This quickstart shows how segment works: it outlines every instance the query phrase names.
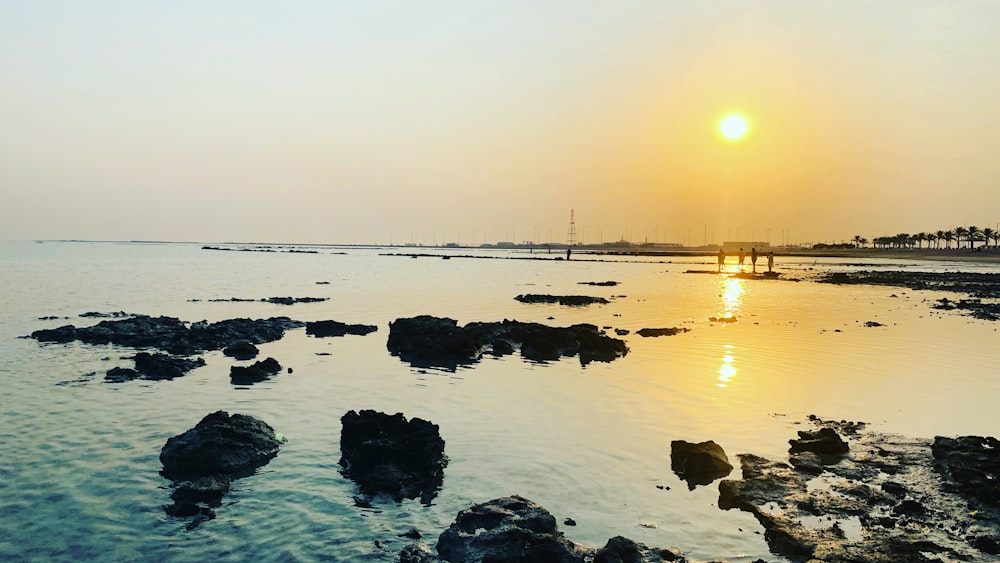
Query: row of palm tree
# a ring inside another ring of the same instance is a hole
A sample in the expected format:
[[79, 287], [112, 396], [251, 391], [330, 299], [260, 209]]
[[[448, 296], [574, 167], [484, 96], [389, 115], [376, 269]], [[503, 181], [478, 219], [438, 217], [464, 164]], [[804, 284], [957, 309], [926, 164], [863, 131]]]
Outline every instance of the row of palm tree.
[[[871, 242], [872, 246], [876, 248], [924, 248], [922, 243], [926, 243], [926, 248], [932, 248], [939, 249], [943, 243], [945, 249], [951, 249], [954, 241], [956, 249], [962, 248], [963, 242], [967, 244], [969, 249], [974, 249], [977, 242], [984, 242], [982, 247], [989, 247], [991, 241], [994, 248], [1000, 247], [1000, 231], [988, 227], [981, 229], [974, 225], [967, 227], [960, 226], [952, 229], [918, 233], [914, 234], [902, 233], [892, 236], [885, 236], [875, 237]], [[857, 235], [851, 240], [856, 246], [863, 247], [869, 243], [866, 238]]]

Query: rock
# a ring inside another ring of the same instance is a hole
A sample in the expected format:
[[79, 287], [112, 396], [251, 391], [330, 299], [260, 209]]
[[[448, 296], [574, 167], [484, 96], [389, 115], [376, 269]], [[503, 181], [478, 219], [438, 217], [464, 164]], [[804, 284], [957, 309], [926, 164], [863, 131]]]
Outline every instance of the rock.
[[567, 539], [557, 528], [555, 518], [540, 505], [518, 496], [510, 496], [475, 505], [458, 513], [455, 522], [439, 536], [436, 548], [443, 561], [456, 562], [519, 562], [540, 561], [556, 563], [582, 563], [588, 553], [587, 549]]
[[636, 334], [645, 337], [674, 336], [673, 335], [687, 332], [691, 329], [679, 327], [675, 327], [671, 328], [644, 328], [637, 331]]
[[105, 377], [105, 381], [112, 383], [120, 383], [140, 378], [141, 374], [134, 369], [128, 368], [115, 367], [107, 371]]
[[372, 325], [354, 324], [347, 324], [332, 320], [323, 320], [325, 321], [306, 322], [306, 334], [317, 337], [336, 337], [343, 336], [347, 334], [356, 335], [365, 335], [377, 331], [377, 326]]
[[963, 493], [990, 508], [1000, 509], [1000, 441], [992, 437], [968, 436], [949, 438], [937, 436], [932, 445], [932, 453], [939, 471], [954, 481]]
[[848, 445], [834, 429], [826, 427], [822, 427], [817, 431], [798, 431], [799, 439], [793, 439], [789, 440], [790, 446], [789, 453], [805, 452], [807, 451], [822, 455], [837, 455], [847, 453], [849, 449]]
[[264, 360], [256, 362], [249, 366], [231, 366], [230, 373], [231, 383], [235, 385], [249, 385], [267, 380], [271, 377], [280, 373], [282, 367], [274, 358], [269, 357]]
[[328, 300], [328, 298], [306, 297], [271, 297], [260, 300], [262, 301], [274, 304], [291, 305], [298, 303], [305, 303], [322, 302]]
[[823, 470], [823, 464], [820, 456], [812, 452], [799, 452], [791, 455], [789, 459], [790, 464], [797, 470], [804, 473], [815, 475], [819, 475]]
[[673, 440], [671, 444], [671, 468], [677, 475], [688, 483], [689, 488], [693, 490], [696, 485], [706, 485], [717, 479], [728, 475], [733, 469], [722, 447], [712, 441], [708, 441], [700, 443], [692, 443], [681, 440]]
[[70, 342], [76, 340], [87, 344], [102, 345], [110, 344], [138, 348], [153, 348], [175, 355], [189, 355], [211, 350], [220, 350], [242, 339], [257, 344], [275, 341], [283, 337], [285, 330], [302, 327], [303, 323], [284, 317], [275, 317], [268, 319], [232, 319], [211, 323], [203, 321], [189, 325], [175, 318], [137, 315], [129, 318], [102, 321], [93, 326], [78, 328], [68, 325], [54, 329], [40, 330], [32, 333], [31, 337], [41, 342]]
[[687, 561], [679, 551], [670, 549], [655, 549], [621, 536], [617, 536], [608, 540], [607, 544], [596, 552], [593, 563], [660, 563], [664, 561]]
[[193, 481], [182, 482], [178, 484], [170, 496], [174, 503], [163, 507], [167, 515], [182, 517], [188, 516], [203, 515], [213, 519], [216, 515], [212, 509], [221, 506], [223, 496], [230, 491], [230, 478], [223, 476], [206, 476]]
[[[943, 464], [953, 439], [939, 439], [940, 458], [931, 455], [932, 446], [929, 441], [861, 431], [863, 423], [829, 422], [811, 419], [826, 428], [833, 426], [854, 432], [851, 450], [840, 456], [838, 464], [825, 466], [813, 486], [807, 486], [808, 475], [785, 464], [749, 455], [740, 456], [743, 472], [742, 481], [725, 480], [720, 483], [719, 507], [724, 509], [739, 508], [753, 514], [765, 529], [765, 538], [773, 551], [795, 561], [813, 560], [834, 562], [863, 561], [876, 563], [987, 560], [991, 546], [988, 539], [1000, 533], [1000, 516], [996, 510], [978, 501], [974, 490], [962, 491]], [[850, 534], [838, 523], [852, 520], [861, 526], [860, 534]], [[792, 458], [823, 455], [796, 452]]]
[[595, 297], [579, 295], [568, 295], [560, 296], [544, 294], [523, 294], [515, 297], [515, 299], [523, 303], [555, 303], [566, 306], [583, 306], [597, 303], [600, 304], [606, 304], [610, 302], [606, 299], [601, 297]]
[[575, 526], [578, 524], [577, 523], [574, 519], [570, 518], [566, 518], [563, 523], [564, 525], [569, 526]]
[[733, 323], [737, 322], [737, 318], [735, 316], [721, 317], [713, 317], [715, 316], [709, 318], [709, 322], [728, 323]]
[[265, 464], [276, 455], [283, 440], [268, 424], [254, 417], [241, 414], [230, 415], [224, 411], [218, 411], [206, 416], [193, 428], [168, 440], [161, 450], [159, 458], [163, 466], [162, 474], [169, 478], [195, 478], [205, 476], [234, 476], [248, 473]]
[[444, 451], [445, 442], [440, 436], [438, 426], [420, 418], [407, 419], [400, 413], [390, 415], [372, 410], [352, 411], [343, 415], [340, 445], [342, 456], [340, 460], [344, 475], [357, 483], [362, 493], [369, 495], [387, 494], [399, 502], [404, 498], [420, 498], [426, 505], [436, 496], [443, 479], [443, 469], [448, 464]]
[[247, 340], [238, 340], [223, 349], [223, 354], [241, 361], [249, 360], [255, 358], [259, 353], [259, 349], [252, 343]]
[[387, 346], [391, 353], [416, 366], [454, 368], [460, 365], [476, 363], [487, 349], [494, 355], [505, 355], [520, 346], [521, 355], [526, 359], [541, 362], [557, 360], [562, 357], [578, 355], [583, 365], [593, 361], [611, 361], [626, 354], [628, 349], [623, 341], [603, 335], [593, 324], [579, 324], [568, 327], [551, 327], [537, 323], [528, 323], [506, 320], [502, 322], [474, 322], [460, 328], [454, 319], [425, 316], [402, 318], [390, 323], [390, 330]]
[[402, 549], [399, 555], [398, 563], [432, 563], [440, 561], [433, 555], [429, 547], [421, 543], [414, 543], [406, 546]]
[[610, 287], [615, 286], [620, 283], [616, 281], [608, 281], [596, 282], [591, 281], [585, 282], [578, 282], [578, 284], [584, 285], [597, 286], [601, 286]]
[[866, 321], [864, 324], [865, 327], [880, 327], [885, 326], [885, 325], [877, 321]]
[[205, 361], [201, 358], [191, 359], [175, 357], [163, 354], [155, 354], [140, 352], [134, 356], [135, 369], [144, 379], [155, 380], [173, 379], [185, 375], [191, 370], [205, 365]]
[[476, 361], [481, 353], [480, 348], [468, 333], [456, 325], [457, 321], [453, 319], [423, 315], [411, 318], [400, 318], [390, 323], [387, 347], [390, 353], [414, 365], [450, 367]]

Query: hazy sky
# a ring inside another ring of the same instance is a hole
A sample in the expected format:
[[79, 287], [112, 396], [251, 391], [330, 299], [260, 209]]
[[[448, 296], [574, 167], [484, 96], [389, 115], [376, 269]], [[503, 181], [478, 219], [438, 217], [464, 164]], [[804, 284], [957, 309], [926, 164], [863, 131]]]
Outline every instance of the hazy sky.
[[[990, 0], [528, 1], [204, 1], [0, 0], [0, 239], [52, 238], [234, 241], [423, 243], [522, 240], [566, 242], [570, 209], [575, 209], [578, 238], [590, 242], [630, 239], [698, 244], [726, 239], [819, 242], [971, 225], [997, 227], [1000, 215], [1000, 2]], [[735, 109], [752, 121], [752, 134], [740, 143], [725, 143], [714, 130], [717, 119]]]

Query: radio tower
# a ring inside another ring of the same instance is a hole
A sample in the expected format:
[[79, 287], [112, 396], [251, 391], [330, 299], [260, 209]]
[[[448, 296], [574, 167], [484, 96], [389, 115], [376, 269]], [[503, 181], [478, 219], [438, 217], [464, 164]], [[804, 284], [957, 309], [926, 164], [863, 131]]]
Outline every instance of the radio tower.
[[577, 244], [576, 235], [576, 231], [574, 215], [574, 211], [575, 210], [571, 209], [571, 214], [568, 232], [567, 243], [568, 246], [574, 246]]

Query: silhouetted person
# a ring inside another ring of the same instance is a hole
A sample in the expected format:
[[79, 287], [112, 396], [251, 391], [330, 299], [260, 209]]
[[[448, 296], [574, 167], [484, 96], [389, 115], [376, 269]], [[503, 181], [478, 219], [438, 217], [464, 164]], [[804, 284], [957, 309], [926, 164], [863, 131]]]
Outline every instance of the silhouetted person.
[[738, 264], [741, 271], [742, 271], [744, 265], [745, 257], [745, 253], [742, 247], [739, 249], [738, 258]]
[[752, 247], [751, 252], [751, 257], [752, 269], [753, 273], [756, 273], [756, 263], [758, 258], [758, 254], [755, 248], [756, 247]]
[[725, 261], [726, 255], [723, 249], [721, 247], [718, 253], [718, 271], [721, 272], [723, 268]]
[[768, 253], [767, 262], [768, 268], [768, 272], [772, 272], [773, 271], [774, 261], [774, 256], [773, 251], [772, 251]]
[[571, 247], [567, 247], [567, 251], [566, 258], [568, 260], [570, 260], [571, 251]]

